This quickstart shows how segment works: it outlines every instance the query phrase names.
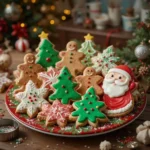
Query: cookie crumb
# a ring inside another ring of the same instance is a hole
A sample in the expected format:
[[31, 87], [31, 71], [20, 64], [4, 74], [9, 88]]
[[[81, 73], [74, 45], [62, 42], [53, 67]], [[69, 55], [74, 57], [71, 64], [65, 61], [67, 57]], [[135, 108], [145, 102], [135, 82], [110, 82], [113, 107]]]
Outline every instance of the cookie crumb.
[[48, 145], [45, 147], [49, 148], [51, 146]]

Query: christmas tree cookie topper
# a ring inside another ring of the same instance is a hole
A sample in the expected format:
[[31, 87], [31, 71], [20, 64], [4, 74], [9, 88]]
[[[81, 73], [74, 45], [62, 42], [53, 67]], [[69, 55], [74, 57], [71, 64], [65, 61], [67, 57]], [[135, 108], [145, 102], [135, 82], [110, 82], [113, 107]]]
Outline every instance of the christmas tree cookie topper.
[[39, 39], [47, 39], [48, 37], [48, 33], [45, 33], [43, 30], [40, 35], [37, 36], [41, 38]]
[[72, 77], [70, 73], [67, 68], [68, 67], [64, 67], [61, 71], [58, 77], [58, 81], [54, 84], [52, 85], [54, 89], [55, 87], [55, 92], [51, 95], [49, 96], [49, 100], [52, 101], [57, 100], [57, 99], [61, 101], [63, 104], [67, 104], [71, 101], [79, 100], [81, 98], [80, 94], [76, 92], [74, 88], [78, 85], [76, 84], [78, 83], [72, 82]]
[[88, 33], [85, 37], [84, 35], [85, 40], [91, 40], [95, 37], [92, 36]]
[[76, 121], [76, 126], [83, 126], [87, 124], [87, 123], [94, 127], [97, 127], [99, 121], [100, 122], [104, 122], [108, 121], [108, 120], [105, 114], [101, 112], [101, 111], [105, 109], [105, 103], [101, 101], [99, 101], [97, 96], [96, 95], [95, 91], [93, 87], [90, 87], [86, 92], [86, 93], [82, 98], [82, 100], [78, 101], [73, 103], [73, 106], [76, 110], [73, 112], [71, 114], [69, 118], [74, 121]]

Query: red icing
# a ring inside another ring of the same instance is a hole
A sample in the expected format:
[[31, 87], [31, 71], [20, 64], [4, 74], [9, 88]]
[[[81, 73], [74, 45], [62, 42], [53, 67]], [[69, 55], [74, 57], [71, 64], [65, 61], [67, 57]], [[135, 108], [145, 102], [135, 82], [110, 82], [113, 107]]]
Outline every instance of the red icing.
[[116, 109], [122, 108], [125, 107], [128, 103], [129, 105], [129, 103], [132, 99], [132, 97], [130, 91], [129, 91], [125, 93], [125, 95], [118, 97], [110, 98], [108, 95], [104, 94], [103, 99], [105, 103], [108, 108], [109, 109], [113, 109], [111, 110]]
[[66, 121], [73, 110], [73, 109], [72, 105], [67, 104], [67, 105], [62, 104], [59, 100], [55, 100], [52, 105], [46, 104], [42, 106], [42, 111], [38, 114], [41, 114], [46, 117], [46, 120], [50, 122], [53, 121], [57, 121], [57, 120], [61, 122], [65, 122]]

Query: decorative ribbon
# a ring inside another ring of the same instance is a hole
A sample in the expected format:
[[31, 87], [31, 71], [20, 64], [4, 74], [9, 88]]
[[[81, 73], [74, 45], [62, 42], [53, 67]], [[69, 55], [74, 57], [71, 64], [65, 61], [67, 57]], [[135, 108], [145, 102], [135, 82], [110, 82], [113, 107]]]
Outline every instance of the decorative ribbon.
[[106, 36], [105, 45], [107, 47], [108, 47], [110, 40], [111, 36], [113, 33], [117, 33], [120, 32], [120, 29], [112, 29], [108, 31]]

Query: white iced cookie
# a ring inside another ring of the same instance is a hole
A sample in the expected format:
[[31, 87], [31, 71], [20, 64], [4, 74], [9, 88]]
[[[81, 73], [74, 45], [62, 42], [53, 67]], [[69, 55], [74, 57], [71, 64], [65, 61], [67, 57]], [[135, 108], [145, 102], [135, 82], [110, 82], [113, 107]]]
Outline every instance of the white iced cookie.
[[20, 104], [17, 106], [16, 111], [18, 113], [27, 113], [27, 115], [31, 118], [35, 117], [41, 109], [42, 105], [48, 103], [44, 98], [46, 97], [48, 93], [47, 94], [48, 89], [46, 88], [40, 87], [42, 88], [37, 88], [34, 83], [30, 80], [29, 81], [26, 86], [24, 92], [20, 92], [16, 94], [15, 93], [15, 98], [20, 101]]

